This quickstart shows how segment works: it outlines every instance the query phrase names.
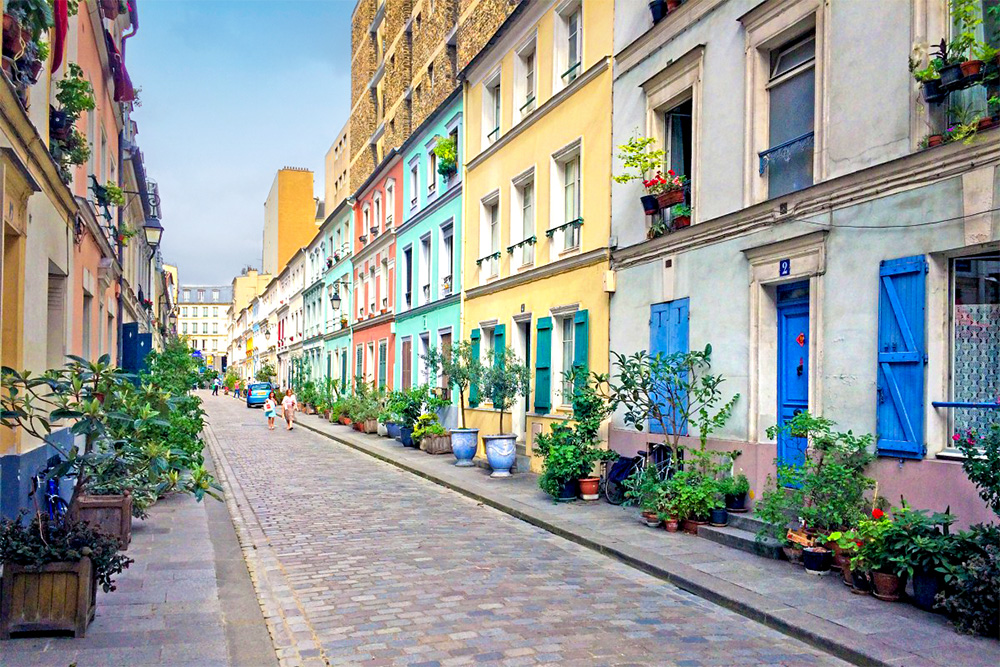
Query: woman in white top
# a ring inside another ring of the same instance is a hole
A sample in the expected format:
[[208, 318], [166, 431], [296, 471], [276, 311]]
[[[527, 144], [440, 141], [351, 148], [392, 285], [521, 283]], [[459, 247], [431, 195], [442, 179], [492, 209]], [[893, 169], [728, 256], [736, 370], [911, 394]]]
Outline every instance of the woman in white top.
[[291, 431], [295, 412], [297, 405], [297, 401], [296, 397], [293, 393], [291, 388], [288, 388], [282, 400], [282, 406], [284, 417], [286, 421], [286, 429]]

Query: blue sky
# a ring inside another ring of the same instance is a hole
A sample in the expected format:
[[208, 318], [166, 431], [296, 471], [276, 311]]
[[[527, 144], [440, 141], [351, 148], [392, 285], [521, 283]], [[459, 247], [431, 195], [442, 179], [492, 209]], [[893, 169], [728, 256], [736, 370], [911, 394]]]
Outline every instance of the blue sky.
[[355, 0], [138, 0], [139, 30], [127, 43], [126, 64], [134, 84], [141, 87], [141, 106], [134, 115], [139, 128], [138, 143], [144, 154], [147, 172], [160, 186], [165, 231], [162, 246], [165, 261], [178, 265], [180, 283], [229, 283], [244, 265], [260, 266], [263, 205], [276, 170], [286, 165], [313, 169], [317, 195], [322, 196], [323, 159], [350, 111], [350, 16]]

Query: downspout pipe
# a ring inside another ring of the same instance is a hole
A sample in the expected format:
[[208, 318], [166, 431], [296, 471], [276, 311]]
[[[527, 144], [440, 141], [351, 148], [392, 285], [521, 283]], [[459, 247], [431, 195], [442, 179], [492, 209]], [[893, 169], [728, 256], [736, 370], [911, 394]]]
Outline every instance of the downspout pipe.
[[123, 62], [125, 61], [126, 51], [126, 41], [137, 33], [139, 26], [137, 4], [137, 0], [128, 0], [131, 31], [122, 35], [121, 40], [121, 57]]
[[[124, 251], [123, 244], [117, 242], [119, 264], [122, 268], [122, 273], [119, 279], [119, 285], [117, 301], [117, 332], [118, 338], [116, 348], [116, 365], [120, 368], [123, 360], [123, 297], [122, 280], [125, 274]], [[137, 33], [139, 24], [138, 19], [137, 0], [128, 0], [131, 31], [122, 35], [121, 40], [121, 55], [123, 63], [125, 59], [126, 41]], [[118, 165], [124, 165], [124, 153], [123, 146], [125, 138], [124, 129], [119, 132], [118, 151]], [[124, 169], [118, 168], [118, 187], [124, 187]], [[121, 229], [123, 214], [122, 207], [118, 207], [117, 215], [118, 221], [118, 229]]]

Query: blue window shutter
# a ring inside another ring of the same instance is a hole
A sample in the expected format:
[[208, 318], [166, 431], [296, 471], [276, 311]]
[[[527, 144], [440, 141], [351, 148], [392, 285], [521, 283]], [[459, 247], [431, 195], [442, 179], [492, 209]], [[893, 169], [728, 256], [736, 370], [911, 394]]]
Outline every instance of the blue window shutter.
[[[661, 304], [655, 304], [651, 306], [650, 328], [650, 354], [666, 357], [675, 354], [686, 354], [689, 350], [689, 298], [684, 298]], [[651, 421], [649, 425], [650, 432], [657, 433], [663, 432], [659, 424]], [[687, 424], [683, 423], [679, 425], [679, 435], [687, 435]], [[674, 420], [667, 414], [667, 431], [671, 430], [670, 425]]]
[[574, 315], [574, 349], [573, 366], [575, 373], [575, 387], [578, 388], [586, 385], [589, 368], [589, 318], [587, 310], [579, 310]]
[[[481, 335], [479, 329], [473, 329], [470, 334], [470, 338], [473, 358], [479, 359], [480, 355], [480, 341]], [[470, 385], [469, 392], [469, 397], [468, 402], [470, 407], [476, 407], [479, 403], [479, 391], [478, 384], [474, 382]]]
[[538, 319], [536, 326], [535, 390], [534, 403], [535, 412], [539, 414], [546, 414], [551, 408], [551, 353], [552, 317], [543, 317]]
[[907, 458], [923, 458], [925, 451], [924, 434], [925, 340], [926, 277], [927, 263], [923, 255], [881, 261], [879, 277], [879, 306], [877, 392], [877, 431], [879, 455]]

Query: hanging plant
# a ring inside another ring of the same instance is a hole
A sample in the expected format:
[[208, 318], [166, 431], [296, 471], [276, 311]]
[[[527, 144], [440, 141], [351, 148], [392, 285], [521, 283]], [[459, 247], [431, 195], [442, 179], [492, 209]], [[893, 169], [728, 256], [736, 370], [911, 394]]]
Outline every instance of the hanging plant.
[[71, 123], [75, 123], [85, 111], [93, 111], [96, 105], [93, 87], [85, 77], [82, 69], [77, 63], [69, 63], [66, 74], [57, 84], [56, 100], [60, 103], [62, 111], [66, 113]]
[[443, 176], [448, 177], [457, 172], [457, 142], [451, 137], [444, 137], [438, 136], [433, 151], [438, 160], [437, 172]]
[[110, 180], [103, 186], [105, 199], [107, 204], [112, 204], [119, 207], [124, 206], [125, 202], [124, 193], [122, 189], [112, 182]]
[[118, 242], [123, 246], [127, 246], [129, 240], [137, 235], [137, 230], [129, 225], [123, 224], [119, 227], [118, 238]]

